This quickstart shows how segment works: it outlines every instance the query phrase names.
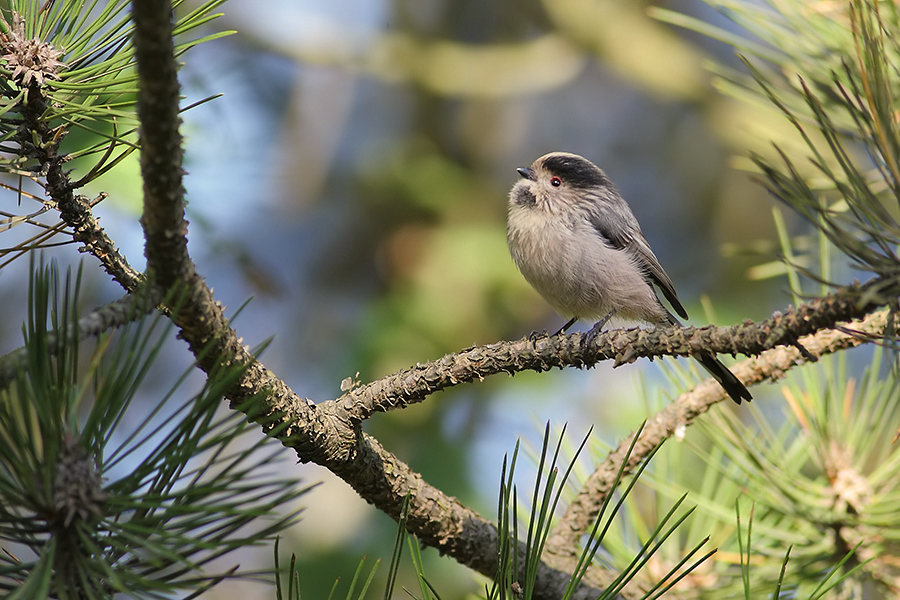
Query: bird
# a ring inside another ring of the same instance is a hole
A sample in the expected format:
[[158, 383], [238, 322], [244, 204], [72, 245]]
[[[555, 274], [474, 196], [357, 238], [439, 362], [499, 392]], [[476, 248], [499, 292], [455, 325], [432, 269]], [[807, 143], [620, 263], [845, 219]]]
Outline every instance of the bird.
[[[604, 171], [582, 156], [566, 152], [551, 152], [535, 160], [530, 166], [517, 168], [520, 178], [511, 189], [508, 202], [507, 241], [512, 258], [527, 282], [561, 315], [570, 319], [556, 334], [564, 333], [578, 320], [599, 319], [588, 333], [587, 340], [593, 339], [612, 317], [659, 326], [682, 326], [678, 319], [664, 306], [657, 292], [658, 288], [678, 316], [687, 319], [687, 312], [679, 300], [672, 281], [653, 252], [628, 204]], [[710, 351], [701, 351], [692, 356], [710, 373], [737, 404], [753, 398], [742, 382]]]

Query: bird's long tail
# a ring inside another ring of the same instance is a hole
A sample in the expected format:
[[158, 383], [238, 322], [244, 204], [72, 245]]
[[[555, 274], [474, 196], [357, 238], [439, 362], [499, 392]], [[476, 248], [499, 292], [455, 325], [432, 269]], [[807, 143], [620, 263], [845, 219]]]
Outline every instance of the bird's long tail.
[[[701, 352], [693, 356], [725, 390], [735, 403], [740, 405], [742, 400], [752, 401], [752, 397], [749, 391], [737, 377], [711, 352]], [[670, 312], [663, 307], [667, 314], [668, 324], [683, 326], [683, 324]]]
[[702, 352], [694, 356], [709, 373], [724, 389], [736, 404], [740, 405], [742, 400], [751, 401], [752, 397], [749, 391], [743, 384], [722, 362], [717, 359], [715, 355], [709, 352]]

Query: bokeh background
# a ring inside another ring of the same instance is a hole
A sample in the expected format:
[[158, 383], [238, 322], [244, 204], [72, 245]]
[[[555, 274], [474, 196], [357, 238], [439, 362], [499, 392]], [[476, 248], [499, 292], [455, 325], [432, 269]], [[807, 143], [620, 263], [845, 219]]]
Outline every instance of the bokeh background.
[[[506, 194], [517, 177], [515, 169], [554, 149], [579, 153], [600, 165], [620, 187], [696, 324], [759, 320], [789, 302], [784, 279], [770, 276], [776, 256], [771, 199], [743, 168], [748, 150], [767, 152], [774, 132], [784, 126], [774, 114], [718, 93], [706, 61], [740, 66], [731, 48], [651, 18], [652, 6], [675, 10], [730, 29], [728, 20], [699, 0], [652, 2], [629, 0], [230, 0], [212, 26], [238, 32], [189, 51], [181, 75], [186, 105], [219, 92], [224, 96], [184, 113], [191, 253], [219, 298], [232, 312], [252, 298], [234, 324], [249, 345], [271, 340], [262, 360], [301, 395], [317, 401], [336, 397], [346, 376], [365, 382], [465, 347], [518, 337], [563, 323], [517, 273], [505, 247]], [[437, 486], [493, 518], [502, 458], [520, 440], [536, 445], [545, 422], [568, 423], [573, 440], [594, 426], [594, 436], [614, 443], [647, 416], [646, 394], [678, 395], [656, 362], [499, 378], [437, 395], [405, 411], [375, 416], [364, 427]], [[389, 558], [396, 525], [321, 468], [299, 464], [285, 451], [285, 468], [307, 482], [324, 482], [304, 498], [304, 519], [282, 542], [282, 551], [299, 555], [304, 598], [325, 598], [338, 576], [344, 591], [360, 559]], [[136, 267], [142, 268], [140, 182], [135, 159], [91, 185], [90, 193], [105, 191], [111, 195], [97, 210], [102, 223]], [[428, 549], [425, 569], [444, 599], [461, 598], [481, 585], [469, 571]], [[86, 308], [122, 295], [87, 256]], [[4, 303], [23, 308], [25, 260], [5, 268]], [[256, 584], [230, 584], [210, 597], [269, 598], [273, 590]], [[190, 359], [183, 345], [174, 339], [157, 370], [181, 372]], [[271, 566], [270, 547], [241, 556], [242, 567]], [[51, 252], [54, 259], [75, 264], [81, 258], [70, 245]], [[15, 347], [20, 318], [5, 322], [7, 347]], [[159, 390], [148, 384], [148, 398], [168, 388], [162, 375]]]

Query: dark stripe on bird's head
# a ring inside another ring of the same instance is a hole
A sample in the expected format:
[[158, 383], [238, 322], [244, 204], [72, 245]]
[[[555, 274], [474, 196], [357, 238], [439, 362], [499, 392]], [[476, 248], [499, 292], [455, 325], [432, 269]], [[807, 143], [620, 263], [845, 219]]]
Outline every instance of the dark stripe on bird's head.
[[586, 159], [576, 155], [564, 153], [550, 155], [543, 160], [543, 168], [551, 174], [559, 177], [567, 184], [573, 187], [580, 188], [607, 187], [611, 183], [601, 169]]

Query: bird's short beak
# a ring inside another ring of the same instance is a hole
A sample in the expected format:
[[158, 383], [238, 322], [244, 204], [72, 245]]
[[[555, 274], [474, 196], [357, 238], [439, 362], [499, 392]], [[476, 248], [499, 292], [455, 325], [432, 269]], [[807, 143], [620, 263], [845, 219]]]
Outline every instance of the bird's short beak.
[[533, 172], [530, 168], [525, 167], [521, 167], [516, 169], [519, 175], [523, 178], [528, 179], [533, 181], [535, 178]]

